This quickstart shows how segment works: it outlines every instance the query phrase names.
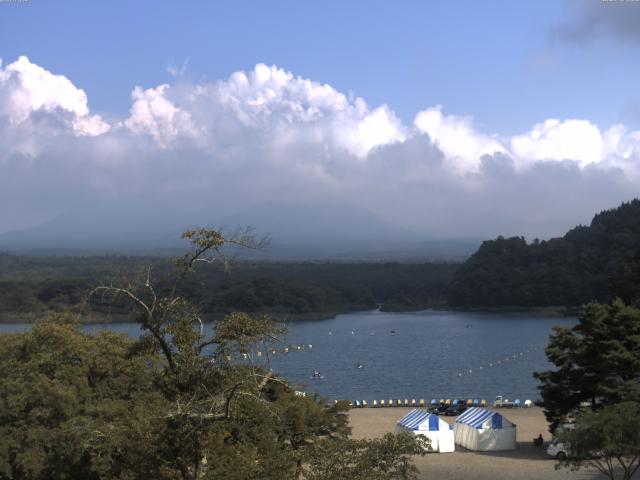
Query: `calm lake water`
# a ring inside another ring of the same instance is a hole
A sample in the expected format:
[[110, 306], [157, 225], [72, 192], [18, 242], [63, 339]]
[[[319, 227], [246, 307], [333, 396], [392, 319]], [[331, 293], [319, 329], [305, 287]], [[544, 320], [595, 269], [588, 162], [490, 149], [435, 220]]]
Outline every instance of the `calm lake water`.
[[[316, 392], [330, 399], [373, 400], [407, 398], [480, 398], [493, 399], [497, 394], [513, 399], [536, 399], [538, 395], [533, 372], [551, 368], [543, 352], [554, 325], [572, 326], [576, 319], [538, 316], [530, 314], [483, 313], [432, 311], [405, 313], [386, 313], [373, 311], [351, 313], [324, 320], [290, 322], [287, 340], [293, 345], [305, 345], [302, 351], [277, 352], [272, 363], [275, 371], [311, 393]], [[105, 328], [137, 335], [141, 332], [137, 324], [114, 324], [107, 327], [94, 325], [84, 327], [90, 332]], [[0, 332], [29, 328], [26, 324], [0, 324]], [[325, 378], [311, 379], [314, 369], [318, 370]]]

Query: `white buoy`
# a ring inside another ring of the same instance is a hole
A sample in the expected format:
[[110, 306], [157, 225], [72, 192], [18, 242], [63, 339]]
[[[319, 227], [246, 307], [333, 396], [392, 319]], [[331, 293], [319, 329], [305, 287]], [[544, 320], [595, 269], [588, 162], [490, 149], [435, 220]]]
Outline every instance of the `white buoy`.
[[310, 343], [308, 346], [309, 349], [312, 349], [313, 347], [312, 343], [311, 345]]

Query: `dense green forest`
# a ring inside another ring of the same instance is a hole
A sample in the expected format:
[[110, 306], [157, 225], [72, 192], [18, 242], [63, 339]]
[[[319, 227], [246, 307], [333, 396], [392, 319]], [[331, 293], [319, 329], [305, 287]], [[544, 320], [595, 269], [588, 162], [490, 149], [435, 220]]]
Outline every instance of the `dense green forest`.
[[[190, 299], [209, 315], [219, 315], [233, 311], [262, 312], [292, 319], [326, 315], [353, 310], [375, 308], [377, 304], [384, 304], [383, 308], [390, 310], [412, 310], [444, 304], [446, 287], [458, 265], [431, 263], [402, 264], [398, 263], [260, 263], [236, 262], [228, 272], [219, 266], [201, 265], [197, 276], [187, 279], [181, 286], [181, 293]], [[100, 320], [124, 320], [126, 310], [118, 305], [111, 305], [107, 308], [96, 303], [86, 305], [87, 293], [97, 285], [134, 280], [147, 274], [149, 266], [158, 280], [158, 288], [161, 293], [171, 281], [171, 262], [165, 258], [110, 256], [72, 257], [35, 257], [0, 254], [0, 317], [5, 321], [34, 318], [48, 311], [60, 311], [70, 309], [83, 313], [85, 319]]]
[[534, 306], [577, 306], [592, 301], [608, 302], [615, 296], [629, 302], [639, 297], [640, 283], [640, 201], [635, 199], [614, 209], [605, 211], [595, 215], [590, 225], [573, 228], [564, 237], [527, 243], [523, 237], [503, 238], [484, 242], [476, 253], [458, 269], [447, 291], [448, 305], [461, 307]]

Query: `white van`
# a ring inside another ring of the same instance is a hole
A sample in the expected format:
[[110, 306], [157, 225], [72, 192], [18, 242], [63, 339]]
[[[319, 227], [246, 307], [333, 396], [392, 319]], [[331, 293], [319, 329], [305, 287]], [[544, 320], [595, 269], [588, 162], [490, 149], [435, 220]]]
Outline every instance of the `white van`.
[[570, 449], [570, 444], [561, 443], [558, 438], [554, 438], [548, 447], [546, 453], [551, 456], [558, 459], [565, 459], [569, 455]]

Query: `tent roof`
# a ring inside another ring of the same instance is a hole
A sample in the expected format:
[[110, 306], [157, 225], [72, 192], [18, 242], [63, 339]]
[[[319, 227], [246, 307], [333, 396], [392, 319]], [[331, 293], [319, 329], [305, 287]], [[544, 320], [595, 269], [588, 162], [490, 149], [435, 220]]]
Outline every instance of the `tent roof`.
[[396, 423], [412, 430], [418, 430], [421, 425], [428, 423], [428, 431], [450, 430], [450, 426], [436, 415], [428, 413], [426, 410], [414, 409]]
[[481, 428], [487, 421], [491, 421], [491, 428], [498, 429], [505, 427], [512, 426], [513, 424], [507, 420], [500, 414], [494, 411], [476, 407], [467, 410], [456, 419], [456, 423], [461, 423], [469, 425], [475, 428]]

